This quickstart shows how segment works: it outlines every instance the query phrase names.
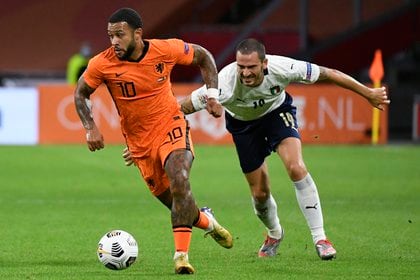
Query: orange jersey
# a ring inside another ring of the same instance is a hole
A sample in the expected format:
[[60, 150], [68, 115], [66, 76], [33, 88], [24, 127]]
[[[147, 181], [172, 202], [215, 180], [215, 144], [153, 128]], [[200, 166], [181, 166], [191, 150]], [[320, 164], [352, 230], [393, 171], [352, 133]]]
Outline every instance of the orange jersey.
[[159, 40], [154, 38], [153, 40], [145, 40], [145, 50], [140, 60], [136, 62], [119, 60], [115, 54], [112, 46], [91, 59], [83, 76], [86, 83], [92, 88], [97, 88], [100, 84], [105, 83], [112, 97], [120, 116], [122, 132], [133, 157], [140, 157], [147, 156], [153, 141], [162, 141], [166, 136], [165, 127], [181, 109], [171, 89], [170, 74], [175, 64], [190, 65], [193, 59], [194, 51], [191, 45], [178, 39]]

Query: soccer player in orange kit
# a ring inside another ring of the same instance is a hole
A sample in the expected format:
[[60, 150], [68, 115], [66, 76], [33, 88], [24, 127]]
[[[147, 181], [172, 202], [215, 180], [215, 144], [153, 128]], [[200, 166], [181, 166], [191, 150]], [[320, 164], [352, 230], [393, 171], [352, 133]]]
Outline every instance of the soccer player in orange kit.
[[106, 85], [112, 97], [120, 116], [122, 132], [134, 162], [139, 169], [151, 192], [166, 206], [171, 210], [171, 218], [175, 247], [175, 274], [193, 274], [194, 269], [187, 259], [193, 226], [203, 229], [223, 247], [231, 248], [233, 243], [231, 234], [217, 222], [211, 209], [206, 207], [199, 209], [196, 204], [190, 188], [189, 175], [194, 155], [188, 124], [171, 89], [170, 75], [173, 67], [177, 64], [199, 66], [204, 81], [207, 86], [208, 112], [216, 117], [220, 117], [223, 110], [218, 100], [218, 79], [216, 66], [212, 55], [201, 46], [184, 42], [178, 39], [159, 40], [155, 39], [143, 39], [142, 19], [134, 9], [122, 8], [113, 13], [109, 18], [107, 31], [112, 46], [92, 58], [85, 72], [79, 80], [74, 94], [76, 109], [86, 132], [87, 143], [91, 152], [104, 148], [104, 138], [93, 120], [90, 103], [90, 96], [102, 83]]

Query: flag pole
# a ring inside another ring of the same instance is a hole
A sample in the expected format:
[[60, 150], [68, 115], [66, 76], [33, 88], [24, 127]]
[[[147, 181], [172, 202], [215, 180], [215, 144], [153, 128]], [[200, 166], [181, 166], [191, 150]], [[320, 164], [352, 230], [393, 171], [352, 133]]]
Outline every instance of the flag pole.
[[[383, 77], [384, 73], [383, 65], [382, 60], [382, 54], [380, 49], [379, 49], [375, 51], [375, 53], [374, 58], [371, 66], [369, 72], [370, 79], [372, 80], [374, 89], [375, 88], [377, 88], [381, 87], [381, 81]], [[373, 108], [372, 115], [372, 126], [371, 143], [375, 145], [378, 143], [379, 139], [380, 111], [380, 110], [376, 108]]]

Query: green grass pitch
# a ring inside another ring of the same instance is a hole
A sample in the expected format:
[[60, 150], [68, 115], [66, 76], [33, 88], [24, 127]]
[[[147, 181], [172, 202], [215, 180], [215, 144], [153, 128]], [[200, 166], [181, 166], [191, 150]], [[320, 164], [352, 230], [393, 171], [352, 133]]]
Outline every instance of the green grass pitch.
[[[294, 190], [277, 155], [268, 158], [273, 196], [277, 199], [281, 219], [286, 235], [277, 258], [259, 259], [256, 253], [263, 240], [265, 230], [252, 211], [249, 191], [239, 167], [234, 147], [196, 146], [196, 157], [191, 174], [191, 182], [194, 195], [199, 206], [212, 206], [220, 223], [227, 227], [234, 236], [234, 246], [230, 251], [220, 247], [210, 238], [203, 238], [202, 230], [194, 229], [190, 252], [190, 260], [197, 273], [191, 276], [176, 276], [173, 271], [173, 242], [169, 213], [147, 190], [136, 168], [124, 166], [121, 155], [122, 146], [107, 146], [105, 150], [92, 153], [84, 146], [0, 146], [0, 222], [1, 228], [0, 279], [184, 279], [188, 277], [192, 279], [419, 279], [420, 275], [420, 147], [412, 145], [360, 146], [304, 146], [305, 161], [318, 186], [322, 204], [326, 231], [338, 251], [337, 259], [330, 261], [320, 261], [314, 249], [308, 229], [296, 201]], [[102, 266], [96, 257], [96, 247], [101, 235], [112, 229], [123, 229], [134, 235], [139, 244], [139, 258], [133, 266], [123, 271], [111, 271]]]

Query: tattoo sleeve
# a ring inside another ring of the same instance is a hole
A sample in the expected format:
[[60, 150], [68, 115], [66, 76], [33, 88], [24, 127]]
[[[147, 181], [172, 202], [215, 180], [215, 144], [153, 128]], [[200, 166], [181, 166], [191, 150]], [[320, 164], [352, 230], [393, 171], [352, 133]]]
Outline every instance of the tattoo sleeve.
[[202, 77], [207, 88], [218, 88], [218, 80], [216, 64], [212, 55], [209, 51], [202, 47], [198, 45], [193, 44], [194, 50], [194, 56], [192, 64], [200, 67]]
[[95, 125], [92, 114], [91, 107], [90, 95], [95, 91], [87, 85], [82, 78], [79, 82], [76, 88], [74, 95], [74, 99], [76, 110], [82, 123], [84, 128], [88, 130], [92, 129]]

